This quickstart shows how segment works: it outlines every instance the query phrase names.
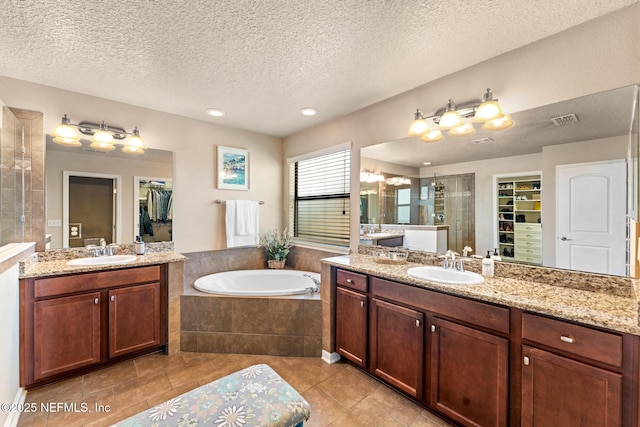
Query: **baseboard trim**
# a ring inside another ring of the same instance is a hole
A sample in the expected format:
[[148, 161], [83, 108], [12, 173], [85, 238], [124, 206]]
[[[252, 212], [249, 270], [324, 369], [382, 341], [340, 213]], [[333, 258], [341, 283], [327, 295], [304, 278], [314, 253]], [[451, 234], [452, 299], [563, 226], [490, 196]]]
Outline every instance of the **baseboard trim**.
[[[19, 408], [23, 406], [26, 399], [27, 391], [21, 387], [17, 391], [12, 404], [12, 408]], [[8, 418], [5, 421], [4, 427], [16, 427], [18, 424], [19, 418], [22, 411], [17, 410], [9, 412]]]
[[329, 353], [328, 351], [322, 350], [322, 360], [328, 364], [332, 364], [337, 362], [340, 360], [340, 356], [338, 353], [332, 352], [334, 353]]

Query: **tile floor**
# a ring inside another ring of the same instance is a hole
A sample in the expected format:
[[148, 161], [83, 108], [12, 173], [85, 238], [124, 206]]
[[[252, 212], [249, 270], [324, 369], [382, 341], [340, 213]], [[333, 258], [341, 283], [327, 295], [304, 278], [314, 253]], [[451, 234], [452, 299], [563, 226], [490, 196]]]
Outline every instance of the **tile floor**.
[[[311, 406], [311, 418], [304, 426], [359, 427], [385, 426], [444, 427], [451, 426], [396, 392], [345, 363], [327, 364], [318, 358], [304, 358], [181, 352], [170, 356], [156, 353], [125, 362], [79, 377], [30, 391], [27, 396], [27, 402], [69, 403], [76, 402], [79, 410], [83, 402], [92, 412], [39, 412], [22, 414], [18, 425], [44, 427], [107, 426], [199, 386], [256, 363], [267, 363], [304, 396]], [[99, 413], [93, 411], [97, 404], [110, 410]]]

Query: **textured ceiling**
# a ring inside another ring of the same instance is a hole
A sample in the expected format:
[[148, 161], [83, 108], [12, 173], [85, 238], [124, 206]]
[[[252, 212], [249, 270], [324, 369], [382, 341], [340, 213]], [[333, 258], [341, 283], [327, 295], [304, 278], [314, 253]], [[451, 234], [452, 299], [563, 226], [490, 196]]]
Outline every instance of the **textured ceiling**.
[[[304, 2], [293, 0], [71, 0], [64, 2], [49, 0], [5, 0], [0, 10], [0, 75], [24, 80], [274, 136], [286, 136], [319, 123], [340, 117], [428, 82], [633, 3], [638, 0], [482, 0], [323, 0]], [[226, 110], [224, 118], [209, 118], [204, 112], [209, 106]], [[313, 117], [302, 116], [298, 110], [306, 106], [318, 107], [320, 113]]]

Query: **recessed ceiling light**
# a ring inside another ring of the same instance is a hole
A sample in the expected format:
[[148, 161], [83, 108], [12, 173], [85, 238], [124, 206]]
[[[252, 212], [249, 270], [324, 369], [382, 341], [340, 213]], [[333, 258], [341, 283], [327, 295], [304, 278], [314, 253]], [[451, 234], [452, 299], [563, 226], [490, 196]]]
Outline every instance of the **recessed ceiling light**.
[[208, 114], [215, 117], [221, 117], [226, 115], [225, 111], [215, 108], [209, 108], [206, 110], [207, 114]]
[[306, 116], [312, 116], [317, 114], [318, 112], [319, 111], [315, 108], [311, 107], [305, 107], [301, 109], [300, 108], [300, 113]]
[[431, 162], [424, 162], [423, 165], [427, 166], [431, 165]]

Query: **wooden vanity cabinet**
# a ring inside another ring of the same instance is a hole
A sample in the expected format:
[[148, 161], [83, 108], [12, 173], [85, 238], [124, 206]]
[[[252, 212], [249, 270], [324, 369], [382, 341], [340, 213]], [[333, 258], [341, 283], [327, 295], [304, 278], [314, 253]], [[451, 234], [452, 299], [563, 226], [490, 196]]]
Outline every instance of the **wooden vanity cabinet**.
[[508, 425], [509, 313], [509, 309], [436, 292], [425, 289], [344, 270], [336, 269], [336, 349], [340, 355], [408, 395], [457, 422], [469, 426], [504, 426]]
[[463, 426], [505, 426], [540, 427], [557, 426], [632, 427], [638, 425], [640, 339], [634, 335], [611, 331], [492, 304], [336, 268], [336, 346], [342, 356], [438, 413]]
[[626, 361], [623, 356], [623, 335], [527, 313], [523, 314], [522, 334], [523, 338], [522, 385], [522, 427], [552, 425], [614, 427], [625, 425], [635, 425], [628, 414], [623, 414], [625, 388], [624, 373]]
[[109, 290], [109, 357], [112, 358], [147, 348], [162, 345], [161, 333], [160, 292], [160, 282], [150, 284], [133, 286]]
[[166, 269], [162, 266], [143, 267], [32, 279], [21, 279], [20, 284], [21, 319], [20, 326], [20, 371], [21, 385], [30, 388], [75, 375], [109, 363], [164, 348], [167, 342], [166, 309], [167, 300]]
[[100, 341], [101, 337], [100, 324], [101, 315], [100, 310], [100, 292], [93, 292], [84, 294], [37, 301], [33, 303], [33, 371], [32, 375], [34, 381], [79, 368], [95, 364], [100, 362]]
[[338, 270], [336, 274], [336, 331], [335, 335], [336, 341], [336, 351], [343, 357], [362, 369], [368, 368], [368, 309], [369, 305], [366, 293], [368, 289], [368, 276], [344, 270]]
[[367, 351], [368, 317], [367, 313], [368, 307], [368, 299], [366, 295], [339, 286], [336, 290], [336, 350], [340, 355], [359, 367], [366, 369], [368, 361]]
[[421, 400], [423, 396], [424, 335], [424, 314], [416, 310], [396, 304], [373, 298], [371, 308], [370, 348], [371, 362], [370, 372], [411, 396]]
[[431, 395], [430, 406], [460, 423], [471, 426], [508, 426], [508, 390], [509, 340], [504, 338], [457, 323], [434, 317], [431, 322], [430, 383]]

